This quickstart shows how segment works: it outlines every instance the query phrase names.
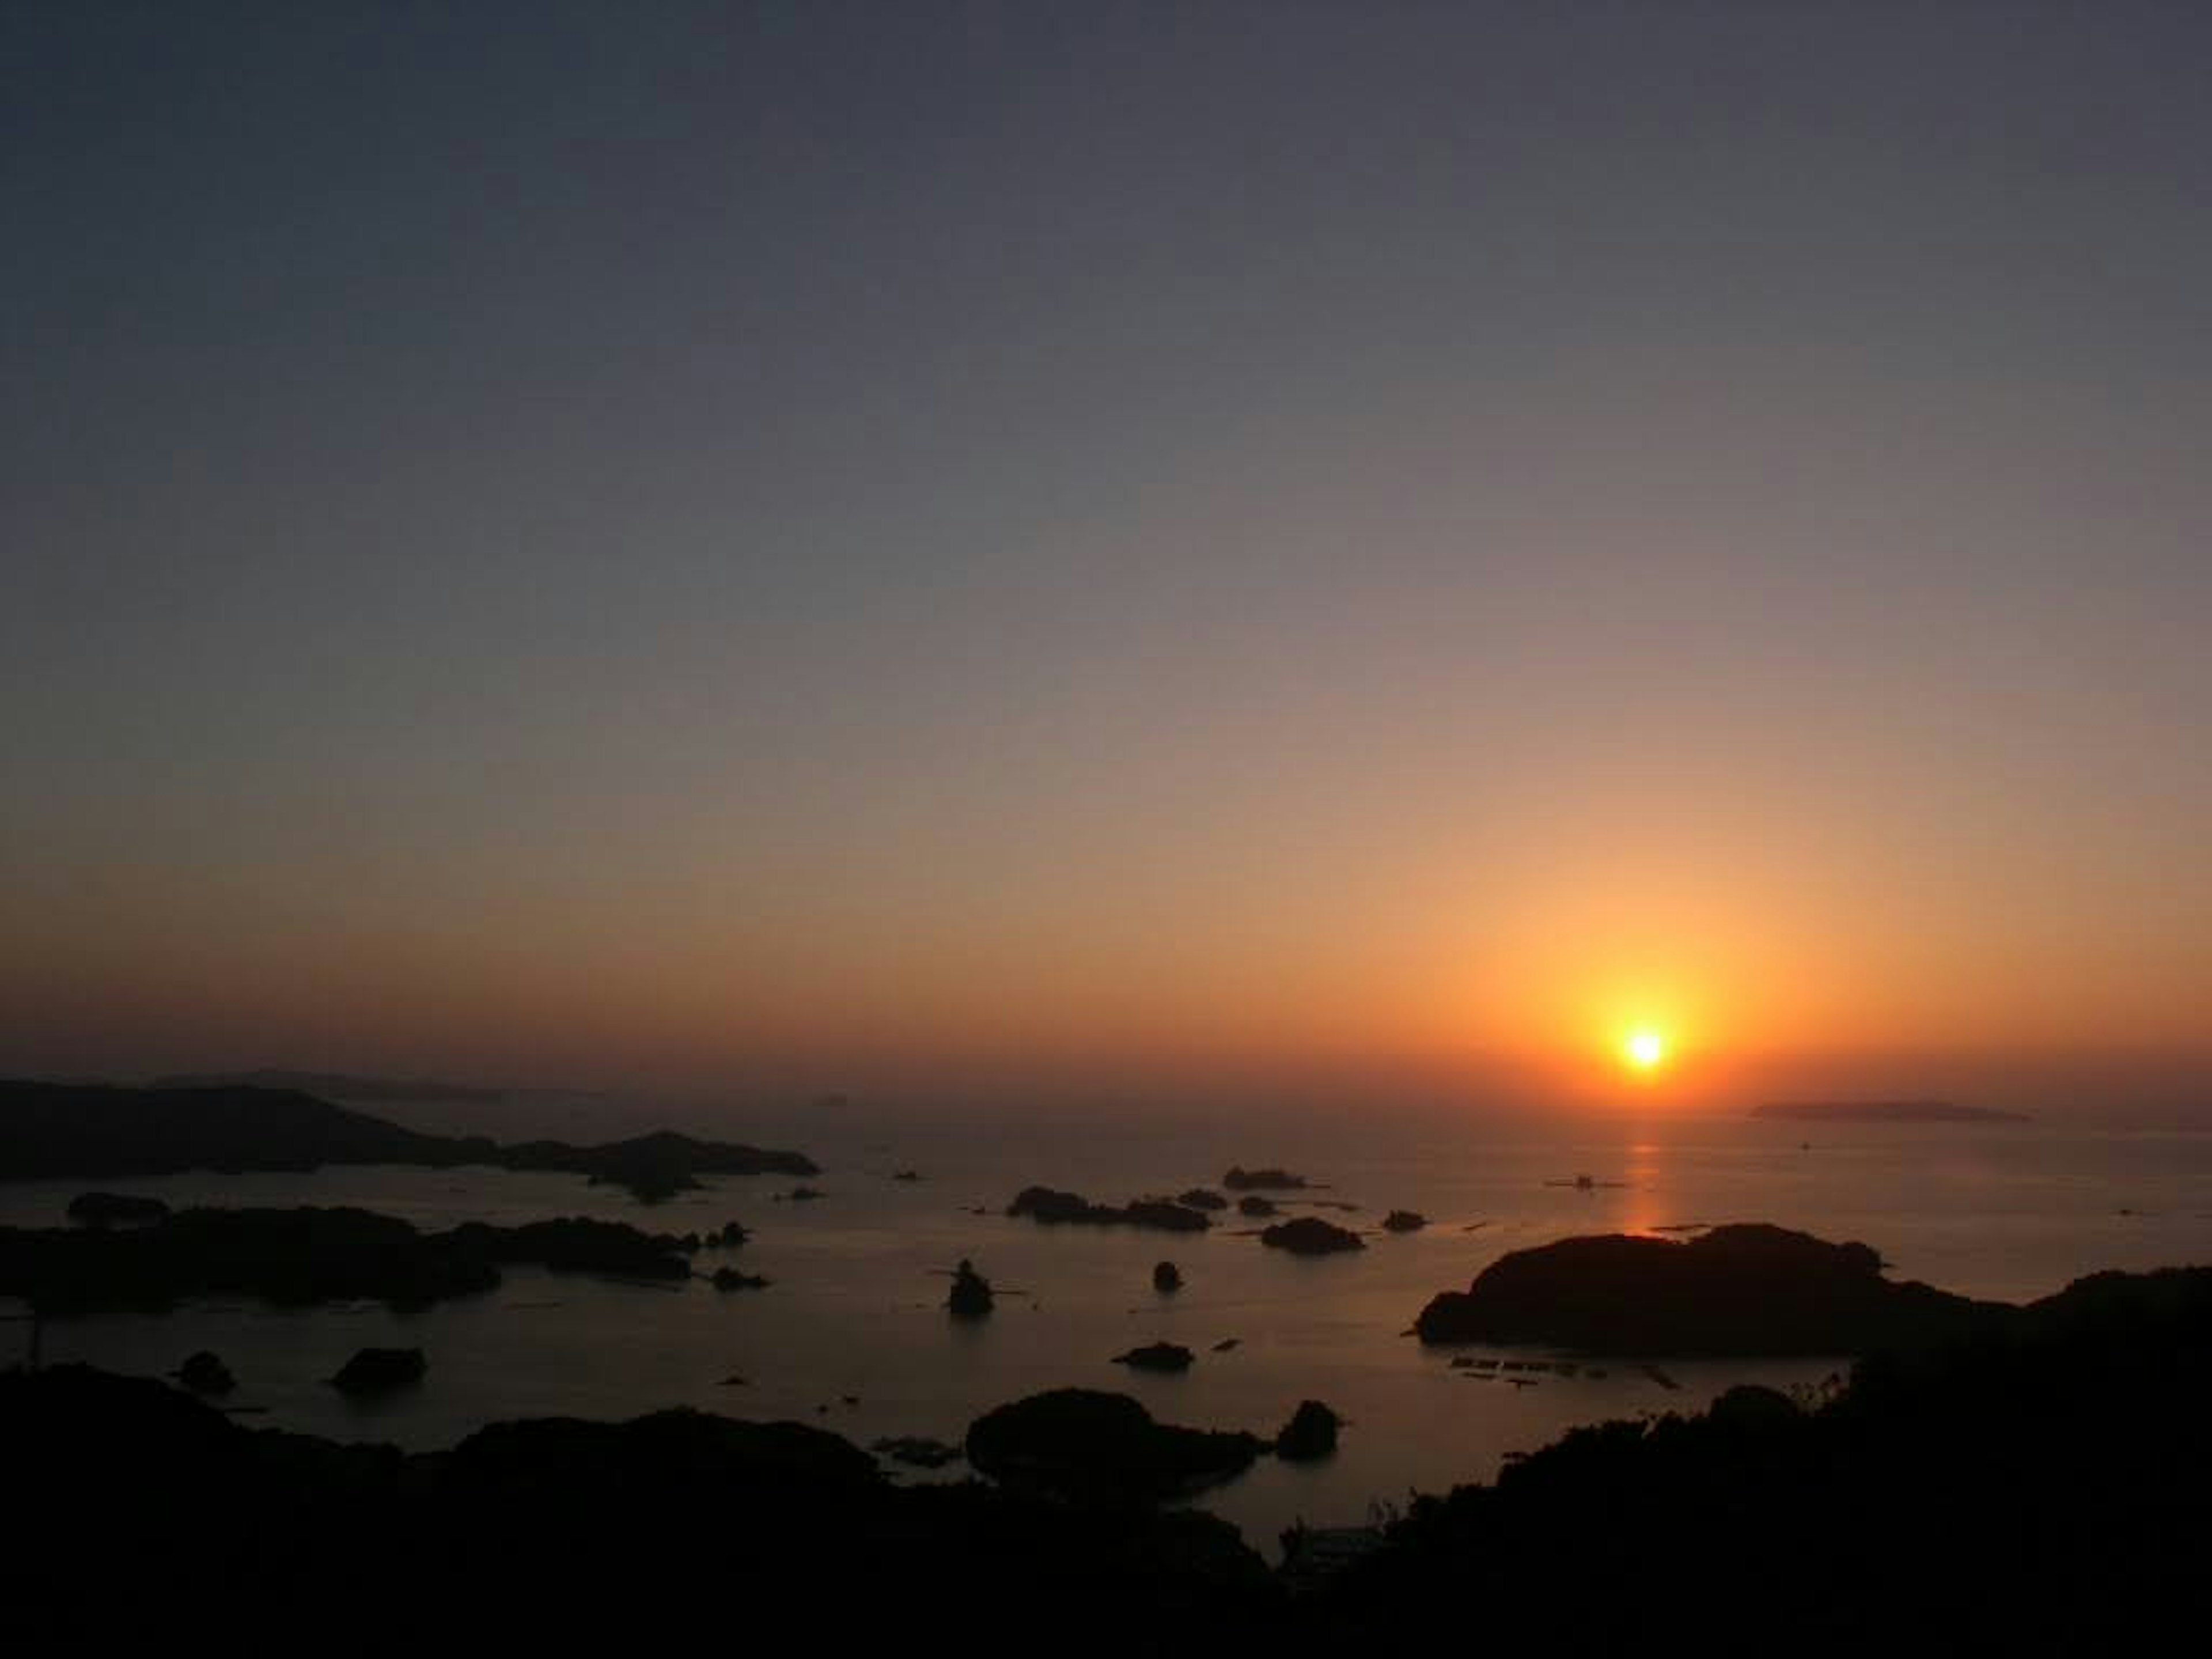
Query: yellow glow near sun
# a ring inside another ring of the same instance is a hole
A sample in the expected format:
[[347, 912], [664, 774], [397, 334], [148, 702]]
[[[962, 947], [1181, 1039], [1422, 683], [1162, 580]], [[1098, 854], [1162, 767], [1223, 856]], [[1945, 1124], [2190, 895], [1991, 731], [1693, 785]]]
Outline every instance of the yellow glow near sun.
[[1656, 1071], [1667, 1058], [1668, 1044], [1665, 1036], [1656, 1030], [1640, 1028], [1631, 1032], [1624, 1040], [1621, 1046], [1622, 1058], [1628, 1066], [1638, 1073], [1648, 1074]]

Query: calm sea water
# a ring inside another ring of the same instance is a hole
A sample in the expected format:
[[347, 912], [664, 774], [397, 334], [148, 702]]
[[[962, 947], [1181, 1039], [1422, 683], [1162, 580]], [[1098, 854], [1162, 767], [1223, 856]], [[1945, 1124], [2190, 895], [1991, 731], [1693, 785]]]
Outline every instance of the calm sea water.
[[[1735, 1380], [1814, 1388], [1836, 1364], [1665, 1364], [1672, 1390], [1632, 1362], [1524, 1386], [1475, 1379], [1405, 1334], [1421, 1305], [1507, 1250], [1579, 1233], [1763, 1219], [1875, 1246], [1899, 1275], [1980, 1297], [2030, 1299], [2093, 1270], [2212, 1261], [2212, 1134], [2086, 1131], [2041, 1125], [1841, 1127], [1691, 1118], [1559, 1127], [1364, 1119], [1250, 1127], [866, 1121], [848, 1113], [778, 1126], [693, 1111], [681, 1127], [802, 1148], [823, 1165], [818, 1203], [775, 1202], [787, 1178], [732, 1179], [653, 1209], [568, 1176], [369, 1168], [296, 1176], [183, 1176], [126, 1183], [172, 1203], [358, 1205], [431, 1227], [588, 1213], [679, 1233], [742, 1219], [756, 1236], [726, 1260], [774, 1280], [771, 1289], [722, 1296], [702, 1280], [670, 1290], [515, 1269], [494, 1294], [402, 1316], [374, 1304], [282, 1312], [248, 1304], [199, 1304], [166, 1317], [110, 1316], [50, 1324], [45, 1355], [152, 1375], [204, 1346], [222, 1352], [242, 1382], [234, 1403], [266, 1408], [246, 1421], [429, 1449], [495, 1419], [556, 1414], [616, 1419], [670, 1405], [820, 1424], [856, 1440], [926, 1434], [956, 1443], [981, 1410], [1048, 1387], [1080, 1385], [1131, 1392], [1167, 1421], [1273, 1432], [1304, 1398], [1326, 1400], [1351, 1420], [1334, 1460], [1300, 1468], [1270, 1461], [1200, 1500], [1266, 1550], [1285, 1525], [1358, 1522], [1409, 1493], [1493, 1476], [1501, 1460], [1583, 1422], [1698, 1407]], [[1426, 1213], [1425, 1231], [1372, 1237], [1359, 1255], [1303, 1261], [1261, 1247], [1238, 1218], [1201, 1237], [1038, 1225], [998, 1213], [1023, 1185], [1047, 1183], [1108, 1202], [1217, 1182], [1230, 1164], [1279, 1163], [1328, 1185], [1310, 1197], [1360, 1208], [1319, 1212], [1368, 1231], [1393, 1206]], [[423, 1389], [374, 1406], [349, 1403], [322, 1383], [358, 1346], [392, 1344], [425, 1347], [431, 1368]], [[992, 1319], [960, 1326], [943, 1312], [947, 1268], [969, 1256], [1003, 1292]], [[0, 1223], [54, 1225], [83, 1182], [0, 1184]], [[1158, 1339], [1184, 1343], [1200, 1359], [1183, 1376], [1133, 1374], [1110, 1357]], [[1161, 1297], [1149, 1276], [1158, 1260], [1177, 1261], [1187, 1286]], [[1552, 1184], [1583, 1172], [1615, 1185], [1585, 1193]], [[611, 1105], [602, 1122], [533, 1125], [577, 1133], [621, 1123]]]

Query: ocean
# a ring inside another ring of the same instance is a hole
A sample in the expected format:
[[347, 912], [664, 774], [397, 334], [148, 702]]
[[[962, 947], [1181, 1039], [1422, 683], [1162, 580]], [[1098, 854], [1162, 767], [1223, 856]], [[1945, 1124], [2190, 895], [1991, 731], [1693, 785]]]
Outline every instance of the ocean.
[[[956, 1443], [982, 1411], [1049, 1387], [1081, 1386], [1131, 1393], [1164, 1421], [1273, 1434], [1304, 1399], [1322, 1400], [1348, 1419], [1336, 1456], [1304, 1467], [1264, 1459], [1246, 1476], [1196, 1498], [1269, 1555], [1286, 1526], [1356, 1524], [1387, 1516], [1415, 1492], [1494, 1477], [1503, 1461], [1583, 1423], [1698, 1409], [1736, 1381], [1815, 1393], [1846, 1361], [1688, 1362], [1620, 1356], [1559, 1372], [1474, 1373], [1407, 1334], [1421, 1306], [1507, 1251], [1582, 1232], [1652, 1231], [1756, 1219], [1873, 1245], [1899, 1277], [1981, 1297], [2029, 1300], [2093, 1271], [2212, 1262], [2212, 1134], [2021, 1124], [1829, 1125], [1680, 1115], [1560, 1122], [1358, 1114], [1271, 1124], [888, 1117], [833, 1109], [785, 1120], [595, 1101], [529, 1130], [595, 1136], [656, 1124], [805, 1151], [823, 1166], [817, 1202], [781, 1201], [790, 1177], [726, 1178], [654, 1207], [568, 1175], [367, 1167], [295, 1174], [0, 1184], [0, 1224], [59, 1226], [69, 1199], [94, 1184], [193, 1205], [357, 1205], [430, 1227], [590, 1214], [680, 1234], [741, 1220], [755, 1235], [741, 1249], [698, 1257], [769, 1277], [769, 1289], [720, 1294], [702, 1278], [672, 1289], [514, 1268], [494, 1293], [401, 1316], [374, 1303], [283, 1311], [249, 1303], [196, 1303], [167, 1316], [109, 1316], [48, 1322], [43, 1357], [156, 1375], [210, 1347], [236, 1372], [246, 1423], [435, 1449], [491, 1421], [557, 1414], [612, 1419], [671, 1406], [823, 1425], [855, 1440], [922, 1435]], [[1047, 1184], [1108, 1203], [1219, 1182], [1230, 1164], [1285, 1166], [1321, 1185], [1284, 1201], [1368, 1234], [1363, 1252], [1308, 1260], [1265, 1248], [1233, 1211], [1204, 1236], [1039, 1224], [1002, 1214], [1022, 1187]], [[324, 1382], [360, 1346], [422, 1346], [430, 1364], [422, 1389], [368, 1404], [344, 1399]], [[990, 1318], [963, 1325], [944, 1311], [950, 1268], [969, 1257], [1000, 1291]], [[1112, 1356], [1155, 1340], [1184, 1344], [1199, 1357], [1182, 1376], [1135, 1373]], [[465, 1111], [404, 1110], [418, 1127], [475, 1130]], [[1382, 1216], [1401, 1206], [1428, 1217], [1418, 1233], [1383, 1234]], [[1179, 1265], [1185, 1288], [1160, 1295], [1151, 1272], [1164, 1259]]]

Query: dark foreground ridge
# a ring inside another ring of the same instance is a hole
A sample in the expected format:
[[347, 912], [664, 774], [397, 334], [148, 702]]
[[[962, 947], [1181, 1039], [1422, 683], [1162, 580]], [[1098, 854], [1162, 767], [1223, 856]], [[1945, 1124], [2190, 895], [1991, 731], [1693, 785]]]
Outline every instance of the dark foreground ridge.
[[2161, 1631], [2194, 1624], [2196, 1584], [2212, 1534], [2201, 1494], [2212, 1471], [2212, 1422], [2201, 1393], [2212, 1349], [2212, 1269], [2091, 1276], [2002, 1323], [1911, 1352], [1875, 1354], [1855, 1366], [1849, 1388], [1811, 1413], [1768, 1389], [1734, 1389], [1704, 1418], [1583, 1428], [1504, 1470], [1497, 1484], [1417, 1501], [1387, 1550], [1353, 1565], [1331, 1588], [1316, 1622], [1381, 1637], [1480, 1627], [1504, 1645], [1542, 1639], [1570, 1607], [1576, 1650], [1862, 1653], [1901, 1645], [1929, 1652], [2117, 1652], [2144, 1649]]
[[[708, 1601], [755, 1632], [787, 1625], [884, 1634], [1067, 1628], [1129, 1637], [1170, 1629], [1267, 1631], [1285, 1605], [1266, 1563], [1213, 1516], [1154, 1509], [1147, 1489], [1073, 1501], [1049, 1478], [1051, 1433], [1042, 1437], [1042, 1487], [891, 1484], [868, 1454], [833, 1433], [793, 1423], [749, 1423], [679, 1409], [613, 1425], [556, 1419], [492, 1425], [447, 1452], [420, 1455], [244, 1426], [168, 1385], [73, 1367], [0, 1373], [0, 1459], [17, 1512], [40, 1517], [0, 1557], [13, 1627], [99, 1606], [104, 1632], [141, 1620], [167, 1634], [298, 1632], [335, 1619], [349, 1638], [496, 1626], [501, 1639], [618, 1626], [626, 1633]], [[1127, 1402], [1137, 1416], [1114, 1443], [1132, 1473], [1171, 1484], [1212, 1464]], [[969, 1454], [998, 1465], [997, 1443], [1020, 1439], [978, 1424]]]
[[818, 1166], [802, 1154], [659, 1133], [589, 1147], [550, 1139], [505, 1145], [484, 1137], [447, 1137], [419, 1133], [295, 1090], [240, 1086], [148, 1089], [0, 1080], [0, 1179], [65, 1178], [109, 1179], [186, 1172], [304, 1171], [331, 1164], [395, 1164], [444, 1169], [467, 1165], [576, 1173], [629, 1189], [647, 1202], [698, 1186], [701, 1175], [819, 1174]]
[[13, 1620], [100, 1613], [102, 1632], [158, 1619], [169, 1637], [343, 1617], [348, 1635], [496, 1620], [503, 1637], [642, 1620], [705, 1587], [754, 1626], [781, 1619], [900, 1639], [943, 1633], [992, 1649], [992, 1632], [1091, 1651], [1109, 1640], [1269, 1640], [1302, 1650], [1397, 1651], [1404, 1640], [1481, 1638], [1498, 1650], [1858, 1654], [1905, 1644], [1929, 1651], [2162, 1651], [2197, 1613], [2195, 1589], [2212, 1529], [2200, 1497], [2212, 1472], [2212, 1421], [2200, 1395], [2212, 1353], [2212, 1270], [2085, 1279], [1999, 1330], [1858, 1363], [1849, 1386], [1812, 1410], [1767, 1389], [1732, 1389], [1707, 1414], [1580, 1429], [1481, 1486], [1414, 1499], [1406, 1517], [1351, 1553], [1293, 1531], [1280, 1575], [1208, 1516], [1153, 1506], [1249, 1466], [1265, 1443], [1161, 1425], [1126, 1397], [1063, 1390], [987, 1413], [967, 1434], [969, 1461], [1001, 1483], [898, 1488], [857, 1447], [821, 1430], [669, 1411], [618, 1425], [548, 1420], [489, 1427], [447, 1453], [416, 1455], [245, 1427], [167, 1385], [73, 1368], [0, 1374], [0, 1461], [25, 1527], [3, 1559]]
[[422, 1233], [404, 1220], [355, 1208], [191, 1209], [131, 1229], [0, 1229], [0, 1296], [20, 1297], [46, 1315], [70, 1315], [114, 1310], [161, 1310], [193, 1296], [252, 1296], [277, 1305], [301, 1306], [335, 1301], [375, 1300], [409, 1309], [496, 1288], [502, 1267], [516, 1265], [660, 1281], [688, 1279], [697, 1237], [647, 1233], [622, 1223], [573, 1218], [503, 1227], [473, 1222], [439, 1233]]
[[1919, 1284], [1887, 1281], [1878, 1254], [1863, 1243], [1832, 1243], [1769, 1224], [1719, 1226], [1690, 1241], [1620, 1235], [1571, 1238], [1502, 1256], [1477, 1276], [1468, 1291], [1439, 1293], [1422, 1310], [1415, 1326], [1424, 1343], [1481, 1342], [1541, 1344], [1590, 1353], [1660, 1356], [1849, 1355], [1886, 1347], [1911, 1347], [1996, 1328], [2017, 1311], [2004, 1304], [1975, 1302]]

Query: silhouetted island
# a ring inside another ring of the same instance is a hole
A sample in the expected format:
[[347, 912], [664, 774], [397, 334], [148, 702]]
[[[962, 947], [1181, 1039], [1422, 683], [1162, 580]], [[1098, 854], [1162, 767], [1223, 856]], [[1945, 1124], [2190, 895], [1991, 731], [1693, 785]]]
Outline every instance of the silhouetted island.
[[978, 1320], [990, 1314], [994, 1307], [994, 1291], [989, 1281], [975, 1269], [969, 1260], [963, 1257], [955, 1269], [946, 1303], [947, 1309], [953, 1317], [964, 1320]]
[[1148, 1502], [1185, 1495], [1242, 1473], [1267, 1449], [1267, 1443], [1249, 1433], [1201, 1431], [1158, 1424], [1141, 1404], [1124, 1395], [1070, 1388], [1040, 1394], [993, 1410], [969, 1425], [964, 1448], [970, 1466], [1015, 1490], [1038, 1491], [1079, 1500]]
[[1011, 1217], [1026, 1216], [1045, 1224], [1126, 1225], [1180, 1232], [1207, 1231], [1211, 1224], [1208, 1216], [1176, 1202], [1159, 1199], [1142, 1199], [1118, 1207], [1095, 1204], [1075, 1194], [1042, 1187], [1024, 1188], [1005, 1212]]
[[1298, 1190], [1306, 1188], [1310, 1184], [1304, 1177], [1273, 1166], [1252, 1170], [1239, 1166], [1230, 1169], [1224, 1176], [1221, 1184], [1231, 1191], [1266, 1189]]
[[2019, 1123], [2031, 1121], [2027, 1115], [2011, 1111], [1962, 1105], [1938, 1100], [1897, 1099], [1893, 1100], [1777, 1102], [1754, 1107], [1748, 1115], [1757, 1119], [1831, 1122], [1875, 1122], [1879, 1123], [1954, 1122]]
[[1172, 1374], [1188, 1370], [1195, 1358], [1191, 1350], [1181, 1345], [1161, 1341], [1130, 1349], [1114, 1357], [1114, 1363], [1126, 1364], [1135, 1370]]
[[572, 1172], [629, 1189], [642, 1200], [653, 1201], [698, 1185], [701, 1175], [819, 1174], [818, 1167], [805, 1155], [661, 1132], [584, 1148], [553, 1139], [506, 1145], [482, 1137], [453, 1138], [418, 1133], [295, 1090], [241, 1086], [155, 1089], [0, 1080], [0, 1179], [65, 1178], [111, 1179], [206, 1170], [219, 1173], [309, 1170], [330, 1164], [393, 1164], [446, 1169], [468, 1165]]
[[1316, 1255], [1360, 1250], [1366, 1247], [1359, 1235], [1316, 1217], [1299, 1217], [1267, 1228], [1260, 1235], [1263, 1245], [1283, 1249], [1299, 1255]]
[[242, 1294], [287, 1307], [366, 1298], [410, 1308], [492, 1290], [501, 1283], [500, 1267], [518, 1265], [653, 1280], [681, 1280], [691, 1275], [685, 1239], [597, 1219], [571, 1218], [506, 1227], [469, 1222], [443, 1232], [422, 1233], [404, 1220], [352, 1207], [288, 1209], [189, 1209], [143, 1227], [118, 1230], [0, 1228], [0, 1295], [21, 1297], [45, 1313], [65, 1315], [112, 1310], [161, 1310], [190, 1297]]
[[1425, 1343], [1479, 1341], [1550, 1345], [1592, 1353], [1717, 1356], [1852, 1354], [1882, 1346], [1911, 1346], [1993, 1326], [2012, 1311], [2000, 1304], [1973, 1302], [1917, 1283], [1893, 1284], [1883, 1278], [1881, 1259], [1864, 1243], [1833, 1243], [1768, 1224], [1719, 1226], [1688, 1240], [1621, 1235], [1577, 1237], [1505, 1255], [1480, 1273], [1467, 1292], [1441, 1292], [1420, 1312], [1415, 1327]]
[[1279, 1456], [1291, 1462], [1313, 1462], [1332, 1455], [1336, 1449], [1342, 1419], [1323, 1402], [1310, 1400], [1303, 1401], [1275, 1438], [1274, 1449]]

